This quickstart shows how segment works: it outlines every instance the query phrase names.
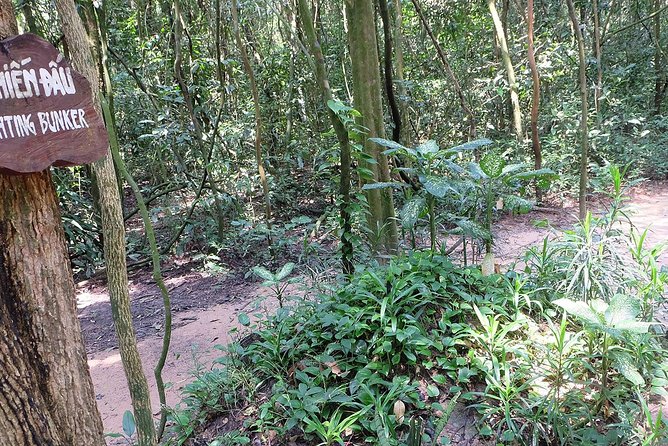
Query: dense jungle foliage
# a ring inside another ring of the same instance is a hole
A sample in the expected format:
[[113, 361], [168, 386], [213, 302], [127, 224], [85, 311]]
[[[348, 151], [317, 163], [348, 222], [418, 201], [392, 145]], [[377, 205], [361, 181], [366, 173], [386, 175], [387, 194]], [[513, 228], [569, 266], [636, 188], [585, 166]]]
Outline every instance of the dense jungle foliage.
[[[664, 414], [667, 398], [668, 366], [663, 325], [656, 321], [668, 274], [659, 260], [663, 247], [650, 247], [624, 211], [628, 191], [643, 179], [668, 179], [668, 143], [666, 30], [668, 5], [665, 0], [336, 0], [130, 0], [77, 1], [98, 67], [106, 122], [110, 130], [127, 231], [129, 269], [162, 262], [194, 263], [213, 274], [234, 272], [261, 279], [280, 304], [274, 313], [238, 314], [240, 327], [212, 370], [199, 370], [178, 406], [164, 410], [164, 443], [179, 445], [450, 445], [454, 434], [447, 426], [452, 416], [471, 416], [475, 420], [476, 444], [595, 445], [659, 445], [668, 443]], [[103, 243], [96, 178], [88, 166], [54, 170], [74, 273], [81, 278], [94, 276], [103, 267]], [[515, 254], [519, 262], [502, 271], [494, 261], [495, 223], [500, 215], [529, 213], [535, 206], [579, 208], [579, 221], [570, 231], [556, 231], [540, 245]], [[20, 25], [69, 53], [49, 0], [14, 0]], [[145, 429], [127, 412], [121, 437], [132, 443], [136, 429]], [[306, 283], [309, 293], [294, 293], [293, 282]]]

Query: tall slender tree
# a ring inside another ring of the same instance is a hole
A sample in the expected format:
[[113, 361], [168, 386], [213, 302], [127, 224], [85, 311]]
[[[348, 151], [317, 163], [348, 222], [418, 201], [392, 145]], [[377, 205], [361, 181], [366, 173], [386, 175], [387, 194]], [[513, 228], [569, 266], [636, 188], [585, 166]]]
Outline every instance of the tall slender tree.
[[581, 26], [572, 0], [566, 0], [569, 15], [578, 46], [579, 66], [579, 82], [581, 101], [581, 119], [579, 135], [580, 141], [580, 157], [579, 204], [579, 216], [581, 219], [585, 218], [587, 211], [588, 164], [588, 154], [589, 150], [588, 133], [588, 96], [586, 66], [586, 57], [585, 44]]
[[[104, 445], [102, 422], [96, 406], [95, 396], [86, 360], [85, 348], [77, 316], [75, 292], [57, 198], [50, 171], [17, 176], [0, 174], [0, 371], [0, 445], [39, 446]], [[0, 40], [18, 33], [12, 0], [0, 0]]]
[[[254, 70], [244, 42], [242, 38], [238, 11], [237, 0], [230, 0], [233, 31], [241, 58], [245, 73], [248, 78], [252, 94], [255, 118], [255, 136], [254, 143], [256, 163], [264, 196], [265, 214], [266, 224], [271, 228], [271, 201], [268, 181], [264, 165], [264, 160], [262, 150], [262, 141], [263, 123], [262, 119], [260, 99]], [[269, 242], [271, 245], [271, 236], [268, 237]]]
[[329, 82], [324, 56], [313, 22], [311, 12], [306, 0], [297, 0], [298, 12], [309, 47], [310, 52], [314, 61], [316, 76], [325, 107], [337, 137], [341, 153], [340, 158], [340, 181], [339, 192], [341, 201], [340, 210], [340, 215], [342, 222], [341, 242], [342, 246], [342, 264], [344, 273], [349, 274], [353, 272], [353, 253], [351, 219], [349, 207], [351, 203], [350, 191], [351, 187], [351, 151], [348, 133], [344, 125], [331, 107], [327, 103], [334, 99]]
[[[128, 384], [138, 430], [138, 441], [140, 446], [153, 446], [157, 443], [148, 386], [139, 354], [133, 326], [128, 285], [124, 223], [118, 184], [112, 157], [108, 155], [93, 164], [93, 170], [97, 181], [103, 233], [104, 237], [104, 254], [107, 270], [108, 286], [115, 328], [119, 343], [119, 350]], [[73, 0], [56, 0], [55, 4], [65, 39], [70, 50], [73, 66], [82, 73], [91, 84], [94, 98], [100, 112], [99, 101], [99, 73], [93, 58], [88, 37]]]
[[519, 101], [518, 88], [515, 73], [507, 43], [504, 25], [500, 17], [496, 8], [495, 0], [488, 0], [488, 7], [494, 23], [496, 37], [501, 51], [502, 60], [505, 68], [510, 90], [510, 94], [512, 106], [513, 120], [513, 126], [517, 140], [521, 140], [523, 136], [521, 109]]
[[[348, 25], [348, 43], [351, 60], [355, 108], [361, 113], [360, 123], [367, 131], [364, 140], [364, 148], [367, 154], [374, 159], [374, 163], [366, 163], [366, 167], [373, 173], [375, 182], [390, 182], [390, 174], [388, 160], [381, 147], [371, 141], [370, 137], [385, 138], [384, 118], [382, 104], [381, 85], [373, 0], [345, 0]], [[371, 189], [366, 192], [370, 210], [368, 221], [370, 228], [376, 235], [374, 244], [376, 249], [392, 253], [397, 251], [398, 233], [393, 202], [392, 189], [388, 188]]]
[[[540, 78], [538, 73], [535, 54], [534, 35], [534, 24], [535, 20], [534, 7], [534, 0], [528, 0], [527, 14], [528, 30], [528, 58], [532, 79], [532, 89], [531, 128], [531, 135], [532, 149], [534, 157], [534, 168], [537, 170], [542, 167], [542, 158], [541, 145], [538, 128], [538, 120], [540, 100]], [[536, 186], [536, 197], [539, 202], [542, 200], [541, 191], [537, 184]]]

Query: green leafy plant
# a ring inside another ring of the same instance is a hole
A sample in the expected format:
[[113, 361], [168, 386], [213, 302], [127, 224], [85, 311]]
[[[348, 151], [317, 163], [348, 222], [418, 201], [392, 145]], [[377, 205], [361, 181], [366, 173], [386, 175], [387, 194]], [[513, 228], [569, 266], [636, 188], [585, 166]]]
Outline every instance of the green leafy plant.
[[[436, 201], [445, 198], [447, 194], [455, 192], [448, 177], [448, 173], [456, 172], [460, 169], [453, 161], [457, 154], [467, 151], [471, 151], [492, 143], [489, 139], [480, 139], [447, 149], [442, 150], [435, 141], [429, 140], [414, 148], [409, 148], [393, 141], [379, 138], [370, 138], [376, 143], [388, 149], [383, 152], [387, 155], [400, 155], [406, 159], [412, 167], [398, 169], [407, 174], [415, 176], [420, 187], [417, 193], [412, 196], [405, 204], [400, 214], [403, 227], [411, 231], [421, 214], [426, 211], [429, 222], [430, 244], [432, 250], [436, 249], [437, 236], [436, 223]], [[375, 183], [365, 187], [393, 187], [394, 183], [383, 184]]]
[[295, 267], [295, 263], [287, 263], [274, 273], [261, 266], [255, 266], [252, 270], [254, 274], [264, 280], [262, 285], [271, 289], [279, 303], [280, 307], [283, 307], [285, 297], [285, 292], [288, 286], [292, 283], [294, 283], [294, 279], [285, 280], [293, 271]]

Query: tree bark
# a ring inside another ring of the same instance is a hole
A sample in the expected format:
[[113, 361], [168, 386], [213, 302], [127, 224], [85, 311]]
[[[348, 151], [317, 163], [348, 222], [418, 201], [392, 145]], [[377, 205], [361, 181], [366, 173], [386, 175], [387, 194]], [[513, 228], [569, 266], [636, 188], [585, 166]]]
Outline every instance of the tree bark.
[[[395, 63], [395, 77], [398, 84], [397, 86], [399, 110], [400, 114], [406, 121], [408, 120], [406, 102], [407, 93], [404, 76], [404, 57], [403, 52], [404, 40], [402, 28], [403, 20], [402, 4], [400, 0], [393, 0], [394, 14], [394, 41]], [[407, 144], [407, 133], [402, 125], [398, 143]]]
[[324, 56], [315, 29], [309, 6], [305, 0], [297, 0], [298, 10], [304, 32], [308, 41], [309, 49], [314, 59], [316, 75], [325, 107], [339, 143], [341, 153], [340, 158], [340, 179], [339, 194], [341, 198], [340, 215], [342, 222], [342, 232], [341, 236], [342, 250], [342, 267], [345, 274], [350, 274], [354, 271], [353, 262], [352, 228], [351, 217], [349, 207], [351, 203], [350, 191], [351, 187], [351, 152], [348, 132], [343, 124], [336, 114], [327, 104], [333, 97], [329, 83]]
[[[655, 81], [654, 110], [655, 115], [660, 115], [662, 111], [662, 105], [665, 94], [667, 81], [666, 80], [663, 54], [660, 46], [661, 38], [661, 14], [659, 13], [653, 17], [653, 29], [655, 45], [654, 64], [655, 73], [656, 77]], [[663, 0], [654, 0], [654, 5], [653, 10], [656, 12], [661, 12]]]
[[[365, 152], [375, 159], [376, 163], [367, 163], [365, 167], [373, 172], [375, 182], [390, 182], [390, 176], [388, 160], [379, 146], [367, 139], [371, 137], [385, 138], [384, 119], [382, 107], [381, 85], [373, 4], [373, 0], [346, 0], [345, 5], [349, 28], [348, 32], [349, 48], [352, 65], [352, 75], [355, 107], [361, 114], [360, 124], [369, 130], [363, 143]], [[377, 236], [373, 244], [376, 251], [384, 250], [389, 253], [397, 252], [398, 234], [391, 188], [367, 190], [367, 198], [370, 210], [368, 220], [371, 231]]]
[[[57, 199], [49, 170], [44, 172], [18, 176], [0, 175], [0, 371], [0, 445], [39, 446], [104, 445], [102, 422], [95, 403], [95, 396], [86, 361], [86, 353], [77, 316], [75, 291]], [[11, 0], [0, 0], [0, 40], [18, 33]]]
[[[528, 26], [528, 58], [532, 79], [532, 97], [531, 120], [531, 133], [532, 149], [534, 157], [534, 168], [537, 170], [542, 167], [542, 157], [541, 146], [538, 129], [538, 121], [540, 97], [540, 80], [536, 64], [534, 38], [534, 23], [535, 19], [534, 12], [534, 0], [528, 0], [527, 16]], [[542, 195], [540, 189], [536, 183], [536, 198], [538, 202], [542, 201]]]
[[593, 17], [594, 25], [594, 54], [596, 61], [596, 70], [597, 74], [594, 92], [594, 102], [597, 124], [600, 129], [602, 118], [600, 100], [602, 93], [602, 82], [603, 78], [602, 73], [602, 54], [601, 38], [600, 15], [598, 0], [592, 0]]
[[587, 212], [588, 161], [588, 100], [586, 70], [586, 59], [584, 39], [582, 34], [582, 30], [579, 23], [572, 0], [566, 0], [569, 15], [574, 31], [576, 40], [578, 45], [579, 65], [579, 82], [581, 98], [581, 114], [580, 137], [581, 151], [580, 170], [579, 193], [579, 218], [584, 219]]
[[[127, 273], [125, 238], [125, 231], [121, 203], [115, 171], [111, 155], [107, 154], [103, 159], [93, 164], [93, 168], [98, 184], [102, 225], [104, 237], [104, 254], [107, 270], [108, 286], [115, 328], [119, 343], [119, 351], [127, 379], [138, 430], [138, 443], [142, 446], [153, 446], [157, 443], [148, 386], [139, 355], [132, 320]], [[56, 6], [65, 38], [70, 49], [73, 66], [89, 80], [99, 112], [99, 83], [98, 74], [90, 49], [86, 32], [73, 0], [55, 0]]]
[[516, 137], [519, 142], [523, 137], [522, 120], [518, 92], [517, 83], [514, 69], [508, 48], [503, 24], [496, 9], [495, 0], [488, 0], [488, 6], [494, 23], [496, 35], [501, 51], [502, 58], [507, 74], [510, 90], [510, 94], [513, 111], [513, 126], [515, 131]]
[[392, 61], [393, 53], [393, 42], [392, 29], [387, 0], [379, 0], [379, 9], [383, 26], [384, 50], [383, 64], [385, 87], [387, 97], [392, 119], [394, 125], [392, 131], [392, 140], [399, 143], [402, 127], [402, 116], [400, 112], [394, 90], [393, 71]]

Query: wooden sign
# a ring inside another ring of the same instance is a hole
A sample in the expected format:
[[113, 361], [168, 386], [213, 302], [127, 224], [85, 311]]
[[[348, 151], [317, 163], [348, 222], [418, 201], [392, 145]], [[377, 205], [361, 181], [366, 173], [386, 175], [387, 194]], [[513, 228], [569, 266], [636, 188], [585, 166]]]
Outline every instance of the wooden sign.
[[23, 34], [0, 41], [0, 171], [7, 173], [22, 173], [39, 172], [51, 166], [66, 166], [90, 163], [103, 157], [108, 151], [108, 135], [103, 121], [94, 106], [90, 84], [82, 75], [74, 71], [68, 62], [50, 43], [33, 34]]

